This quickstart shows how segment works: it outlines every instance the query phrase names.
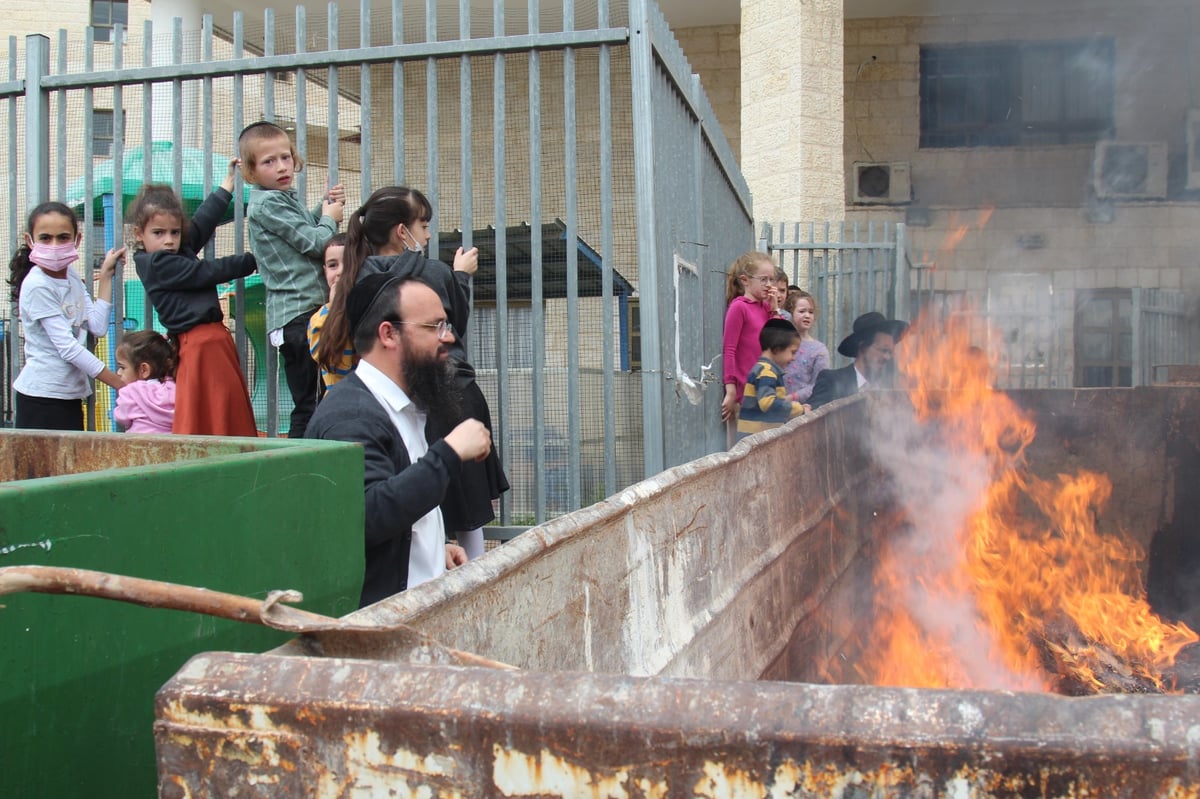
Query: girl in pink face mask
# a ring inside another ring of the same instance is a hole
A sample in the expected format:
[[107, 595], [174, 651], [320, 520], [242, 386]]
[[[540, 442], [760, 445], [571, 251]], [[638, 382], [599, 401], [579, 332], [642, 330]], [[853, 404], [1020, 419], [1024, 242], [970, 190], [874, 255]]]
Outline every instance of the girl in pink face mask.
[[124, 248], [115, 248], [107, 253], [99, 273], [100, 286], [93, 302], [79, 275], [70, 267], [78, 260], [79, 228], [77, 217], [69, 207], [57, 202], [41, 203], [30, 212], [25, 240], [9, 264], [13, 299], [17, 299], [24, 336], [26, 363], [13, 384], [16, 402], [15, 427], [60, 430], [84, 430], [83, 400], [92, 393], [90, 379], [95, 378], [118, 390], [124, 382], [85, 346], [87, 333], [100, 337], [107, 332], [111, 311], [112, 280], [118, 260], [124, 256]]

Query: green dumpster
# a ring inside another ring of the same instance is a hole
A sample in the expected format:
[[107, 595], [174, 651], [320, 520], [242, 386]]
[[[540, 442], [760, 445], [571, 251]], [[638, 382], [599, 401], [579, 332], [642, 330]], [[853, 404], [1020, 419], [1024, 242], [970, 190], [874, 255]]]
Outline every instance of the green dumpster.
[[[356, 609], [363, 571], [362, 449], [336, 442], [0, 431], [0, 566], [35, 564], [77, 567], [193, 585], [260, 598], [272, 589], [295, 588], [305, 593], [304, 609], [336, 617]], [[284, 642], [288, 636], [264, 628], [206, 617], [79, 597], [22, 594], [0, 597], [0, 731], [0, 794], [8, 796], [154, 797], [156, 777], [152, 728], [154, 692], [193, 654], [207, 650], [265, 651]]]

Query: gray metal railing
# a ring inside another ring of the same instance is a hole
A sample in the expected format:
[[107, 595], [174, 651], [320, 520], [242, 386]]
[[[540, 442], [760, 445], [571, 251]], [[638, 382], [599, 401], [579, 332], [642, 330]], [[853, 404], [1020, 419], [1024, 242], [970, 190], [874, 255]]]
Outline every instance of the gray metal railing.
[[[512, 329], [508, 313], [494, 313], [492, 328], [468, 330], [468, 349], [530, 347], [532, 369], [513, 370], [502, 356], [484, 381], [506, 470], [528, 474], [504, 500], [500, 512], [504, 524], [535, 522], [610, 494], [644, 475], [721, 447], [717, 391], [697, 408], [668, 392], [679, 372], [698, 374], [718, 346], [722, 313], [719, 282], [699, 288], [703, 312], [676, 319], [671, 263], [682, 247], [708, 271], [721, 270], [752, 241], [749, 195], [707, 100], [658, 9], [648, 0], [577, 7], [571, 0], [551, 9], [529, 0], [522, 16], [503, 0], [489, 4], [361, 0], [357, 12], [330, 4], [324, 24], [312, 25], [303, 6], [286, 18], [269, 10], [252, 26], [240, 12], [223, 28], [205, 15], [199, 31], [185, 31], [179, 19], [164, 33], [146, 22], [139, 41], [117, 25], [111, 44], [96, 45], [89, 30], [82, 47], [65, 33], [9, 40], [8, 80], [0, 82], [0, 104], [8, 104], [5, 138], [10, 195], [0, 205], [8, 224], [3, 244], [10, 253], [20, 237], [24, 211], [47, 198], [65, 198], [77, 184], [87, 254], [101, 252], [104, 236], [122, 241], [124, 205], [143, 181], [164, 180], [182, 188], [193, 154], [203, 166], [198, 192], [210, 191], [244, 124], [264, 118], [288, 127], [310, 166], [297, 177], [297, 189], [312, 202], [328, 183], [342, 182], [349, 197], [366, 197], [378, 186], [401, 183], [423, 189], [436, 210], [430, 254], [453, 255], [441, 246], [488, 243], [475, 284], [475, 301], [498, 309], [529, 307], [529, 328]], [[230, 289], [229, 312], [264, 433], [282, 433], [291, 405], [262, 324], [262, 287], [251, 277]], [[149, 300], [125, 296], [140, 288], [129, 267], [113, 289], [119, 327], [153, 325]], [[220, 229], [208, 254], [237, 252], [246, 247], [244, 205], [235, 201], [230, 224]], [[92, 121], [97, 110], [113, 113], [112, 155], [98, 156]], [[15, 303], [8, 317], [6, 381], [20, 368]], [[99, 165], [112, 161], [111, 212], [97, 205]], [[615, 236], [616, 212], [637, 207], [637, 234]], [[680, 341], [696, 344], [676, 363], [665, 356]], [[686, 176], [688, 192], [678, 195], [667, 177]], [[111, 400], [102, 391], [97, 407], [102, 425]], [[314, 32], [329, 42], [323, 50], [310, 49]], [[570, 442], [565, 460], [556, 461], [559, 440]], [[641, 328], [640, 352], [633, 352], [635, 320]], [[622, 364], [639, 362], [641, 373], [622, 373]], [[140, 171], [128, 165], [145, 152]], [[153, 155], [167, 141], [169, 154]]]
[[931, 287], [924, 264], [914, 262], [908, 247], [906, 226], [902, 223], [811, 223], [763, 223], [759, 239], [759, 249], [769, 253], [784, 270], [793, 284], [810, 292], [817, 300], [819, 311], [813, 334], [834, 352], [837, 342], [851, 331], [854, 319], [869, 311], [878, 311], [891, 318], [909, 319], [915, 302], [928, 295]]
[[1200, 363], [1200, 327], [1195, 298], [1177, 290], [1133, 288], [1131, 292], [1132, 300], [1132, 372], [1134, 385], [1152, 385], [1165, 379], [1164, 368], [1177, 365], [1191, 365]]

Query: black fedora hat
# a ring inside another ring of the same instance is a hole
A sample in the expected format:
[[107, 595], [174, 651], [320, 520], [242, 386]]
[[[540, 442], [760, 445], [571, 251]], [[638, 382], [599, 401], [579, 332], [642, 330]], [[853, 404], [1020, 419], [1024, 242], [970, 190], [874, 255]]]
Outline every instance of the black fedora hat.
[[889, 320], [881, 313], [873, 311], [862, 315], [855, 319], [853, 323], [853, 332], [841, 341], [837, 349], [838, 353], [849, 358], [857, 357], [860, 343], [865, 340], [869, 340], [878, 332], [884, 332], [890, 334], [897, 343], [909, 328], [909, 323], [899, 320]]

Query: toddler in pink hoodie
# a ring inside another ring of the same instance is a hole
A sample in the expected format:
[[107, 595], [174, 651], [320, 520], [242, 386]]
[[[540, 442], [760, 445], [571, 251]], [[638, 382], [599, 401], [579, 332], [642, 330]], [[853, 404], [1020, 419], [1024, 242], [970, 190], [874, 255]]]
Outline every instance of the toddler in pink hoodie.
[[119, 391], [113, 418], [130, 433], [171, 433], [175, 406], [174, 351], [167, 339], [153, 330], [133, 332], [123, 337], [116, 351], [117, 373], [126, 383]]

